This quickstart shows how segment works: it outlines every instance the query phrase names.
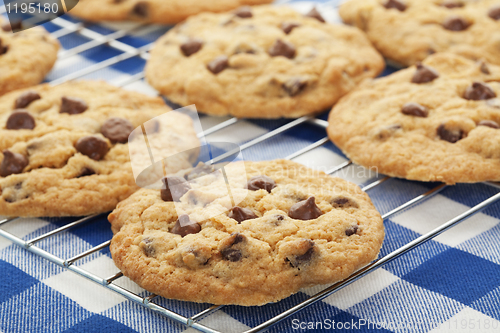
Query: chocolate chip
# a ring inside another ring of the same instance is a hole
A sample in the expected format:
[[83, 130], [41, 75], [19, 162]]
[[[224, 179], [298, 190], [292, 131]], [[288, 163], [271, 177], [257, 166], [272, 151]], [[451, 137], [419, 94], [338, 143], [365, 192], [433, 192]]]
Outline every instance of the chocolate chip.
[[496, 94], [491, 87], [484, 83], [478, 82], [474, 82], [472, 85], [467, 88], [464, 94], [464, 98], [470, 100], [486, 100], [494, 98], [497, 96]]
[[27, 129], [31, 130], [35, 128], [36, 123], [34, 118], [29, 112], [22, 110], [15, 110], [9, 117], [6, 124], [6, 129], [10, 130]]
[[[181, 215], [176, 222], [176, 223], [170, 232], [174, 234], [177, 234], [182, 236], [180, 237], [184, 237], [189, 234], [195, 234], [200, 232], [201, 231], [201, 227], [198, 223], [191, 221], [188, 215]], [[181, 225], [181, 221], [182, 223], [184, 226]]]
[[28, 158], [23, 155], [18, 153], [14, 153], [8, 150], [4, 150], [3, 153], [4, 157], [0, 166], [0, 177], [6, 177], [13, 174], [20, 174], [29, 163]]
[[316, 8], [317, 7], [314, 7], [304, 16], [314, 18], [323, 23], [325, 23], [325, 20]]
[[395, 125], [391, 125], [385, 126], [379, 129], [375, 135], [377, 139], [381, 140], [385, 140], [389, 138], [395, 134], [398, 130], [402, 128], [401, 125], [397, 124], [393, 124]]
[[241, 260], [242, 254], [240, 250], [231, 248], [226, 248], [221, 251], [222, 257], [226, 260], [233, 262], [237, 262], [237, 261]]
[[330, 201], [330, 204], [335, 208], [359, 208], [359, 204], [357, 202], [350, 198], [344, 196], [340, 196], [336, 198], [335, 198]]
[[406, 10], [407, 8], [406, 4], [401, 1], [397, 0], [388, 0], [384, 3], [384, 7], [388, 9], [396, 9], [402, 12]]
[[84, 167], [81, 171], [79, 176], [76, 177], [79, 178], [80, 178], [93, 175], [96, 174], [94, 170], [90, 168], [86, 167]]
[[108, 143], [104, 139], [94, 136], [88, 136], [80, 138], [76, 143], [75, 148], [81, 153], [87, 156], [96, 161], [100, 160], [106, 155], [109, 150]]
[[358, 227], [357, 225], [354, 225], [350, 227], [345, 230], [346, 237], [347, 236], [351, 236], [357, 233]]
[[411, 103], [407, 103], [402, 107], [401, 112], [406, 115], [409, 115], [419, 117], [427, 117], [429, 113], [429, 109], [426, 107], [414, 102], [409, 102]]
[[239, 8], [234, 11], [235, 16], [242, 18], [249, 18], [253, 17], [253, 15], [252, 10], [250, 6], [244, 6]]
[[480, 70], [483, 74], [490, 75], [491, 73], [487, 64], [485, 61], [481, 60], [479, 63]]
[[141, 242], [140, 246], [141, 246], [145, 254], [149, 257], [154, 257], [156, 253], [156, 250], [154, 246], [153, 245], [153, 239], [149, 238], [150, 237], [145, 237]]
[[162, 179], [162, 181], [164, 184], [164, 188], [161, 189], [161, 197], [163, 201], [180, 201], [180, 198], [191, 189], [190, 185], [185, 179], [178, 176], [170, 176]]
[[61, 106], [60, 113], [67, 113], [71, 115], [79, 114], [85, 112], [88, 108], [88, 107], [87, 103], [83, 100], [79, 98], [68, 97], [64, 96], [63, 98], [62, 96], [62, 102]]
[[132, 10], [132, 13], [142, 18], [144, 18], [148, 17], [149, 13], [149, 5], [147, 2], [143, 1], [142, 1], [135, 4]]
[[273, 57], [279, 56], [283, 56], [287, 58], [292, 59], [294, 58], [296, 54], [296, 50], [295, 46], [288, 42], [277, 39], [273, 45], [269, 48], [268, 53]]
[[8, 21], [4, 22], [1, 26], [1, 29], [6, 32], [8, 32], [12, 31], [12, 28], [9, 22]]
[[254, 219], [258, 217], [253, 211], [247, 208], [243, 208], [238, 206], [234, 206], [228, 216], [228, 217], [234, 219], [239, 223], [240, 223], [246, 220]]
[[4, 46], [2, 42], [2, 40], [0, 40], [0, 55], [2, 55], [8, 52], [9, 48], [9, 46], [7, 45]]
[[465, 133], [460, 129], [447, 129], [444, 124], [442, 124], [437, 128], [437, 133], [441, 139], [447, 141], [451, 143], [455, 143], [465, 137]]
[[228, 57], [223, 55], [223, 56], [216, 57], [216, 58], [207, 64], [207, 68], [214, 74], [217, 74], [229, 67], [229, 61]]
[[315, 219], [324, 214], [323, 213], [316, 204], [314, 197], [311, 197], [306, 200], [297, 203], [293, 205], [290, 209], [288, 214], [291, 218], [301, 220], [310, 220]]
[[180, 48], [183, 54], [187, 57], [191, 56], [191, 55], [196, 53], [202, 48], [203, 44], [202, 40], [196, 39], [191, 39], [181, 45]]
[[303, 247], [307, 250], [305, 250], [304, 254], [295, 256], [293, 257], [287, 257], [287, 259], [292, 267], [301, 269], [300, 268], [300, 266], [303, 266], [310, 262], [315, 251], [315, 243], [311, 240], [303, 240]]
[[113, 117], [115, 118], [110, 118], [104, 122], [104, 123], [101, 127], [101, 133], [113, 143], [124, 143], [128, 142], [129, 135], [131, 134], [134, 129], [134, 127], [131, 122], [125, 119], [121, 118]]
[[208, 175], [214, 172], [215, 170], [214, 166], [200, 162], [197, 166], [188, 173], [184, 175], [184, 179], [191, 180]]
[[26, 91], [17, 98], [15, 102], [15, 109], [21, 109], [25, 108], [29, 105], [34, 101], [42, 98], [41, 97], [36, 91]]
[[291, 97], [295, 96], [299, 94], [306, 88], [308, 83], [304, 80], [299, 78], [294, 78], [285, 82], [282, 86], [286, 93]]
[[256, 191], [260, 189], [263, 189], [270, 193], [277, 185], [273, 179], [267, 176], [263, 175], [258, 175], [260, 176], [255, 176], [249, 179], [247, 183], [247, 189], [254, 191]]
[[488, 16], [494, 20], [500, 20], [500, 6], [493, 6], [495, 7], [491, 7], [488, 13]]
[[464, 7], [464, 3], [459, 2], [455, 2], [450, 1], [443, 3], [439, 6], [445, 7], [449, 9], [459, 8]]
[[431, 82], [439, 77], [439, 73], [437, 71], [430, 67], [425, 66], [421, 63], [417, 63], [416, 66], [417, 69], [415, 73], [412, 78], [412, 83], [416, 83], [418, 84]]
[[285, 22], [281, 24], [281, 29], [286, 33], [284, 34], [288, 34], [295, 28], [300, 27], [300, 24], [291, 22]]
[[449, 17], [443, 22], [442, 26], [446, 29], [452, 31], [462, 31], [467, 29], [471, 24], [463, 18], [458, 16], [451, 16], [453, 17]]
[[489, 127], [495, 129], [500, 129], [500, 125], [496, 122], [491, 120], [483, 120], [478, 123], [478, 126], [484, 126]]

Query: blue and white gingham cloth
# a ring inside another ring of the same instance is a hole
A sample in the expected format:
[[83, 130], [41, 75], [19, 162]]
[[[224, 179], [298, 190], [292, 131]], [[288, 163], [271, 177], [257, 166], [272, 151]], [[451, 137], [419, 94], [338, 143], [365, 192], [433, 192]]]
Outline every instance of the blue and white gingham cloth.
[[[270, 332], [340, 331], [351, 332], [500, 332], [500, 204], [498, 202], [459, 225], [325, 299], [273, 327]], [[26, 251], [0, 237], [0, 332], [194, 332], [81, 277]], [[485, 184], [451, 186], [427, 200], [385, 220], [386, 238], [380, 256], [385, 255], [438, 226], [500, 191], [496, 188]], [[205, 325], [226, 332], [240, 332], [260, 324], [321, 290], [324, 286], [304, 290], [278, 303], [259, 307], [228, 306], [201, 321]], [[62, 258], [69, 258], [110, 239], [112, 234], [105, 217], [42, 241], [38, 246]], [[243, 151], [244, 157], [250, 160], [282, 158], [326, 136], [325, 131], [310, 124], [303, 125]], [[382, 215], [437, 185], [391, 179], [368, 192]], [[208, 137], [214, 141], [229, 141], [243, 143], [268, 132], [287, 121], [243, 120]], [[107, 46], [100, 46], [59, 62], [46, 80], [50, 81], [114, 56], [120, 53]], [[31, 239], [63, 225], [71, 219], [32, 219], [4, 225], [0, 227], [24, 239]], [[347, 160], [333, 144], [329, 143], [294, 160], [325, 171]], [[118, 83], [143, 69], [144, 59], [133, 58], [84, 77]], [[75, 263], [104, 279], [118, 272], [107, 248]], [[120, 41], [136, 47], [145, 45], [157, 39], [168, 28], [152, 27], [147, 32], [123, 37]], [[184, 316], [191, 316], [205, 309], [208, 305], [161, 299], [159, 303]], [[377, 179], [361, 167], [350, 166], [337, 175], [360, 184], [367, 184]], [[338, 21], [336, 7], [338, 0], [320, 2], [315, 4], [329, 21]], [[71, 34], [60, 39], [64, 48], [69, 49], [89, 40], [76, 34]], [[115, 283], [141, 295], [148, 294], [126, 278], [120, 278]], [[89, 25], [90, 29], [106, 35], [124, 26], [123, 25]], [[152, 94], [157, 92], [140, 80], [125, 88]], [[229, 118], [202, 117], [202, 125], [207, 128]], [[301, 11], [308, 11], [313, 3], [290, 1]], [[60, 28], [49, 22], [45, 27], [52, 32]]]

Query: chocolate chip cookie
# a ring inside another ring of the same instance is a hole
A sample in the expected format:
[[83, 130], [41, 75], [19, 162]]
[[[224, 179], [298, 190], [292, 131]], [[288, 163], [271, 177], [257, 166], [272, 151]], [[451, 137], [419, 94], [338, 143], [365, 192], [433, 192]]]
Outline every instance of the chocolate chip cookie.
[[376, 48], [387, 58], [406, 66], [413, 65], [430, 55], [437, 52], [452, 52], [474, 60], [483, 59], [490, 63], [500, 65], [500, 3], [496, 0], [349, 0], [340, 7], [339, 14], [346, 23], [356, 26], [365, 31]]
[[373, 48], [362, 32], [355, 28], [325, 23], [320, 14], [315, 9], [305, 16], [286, 6], [258, 6], [221, 14], [204, 13], [190, 18], [171, 30], [156, 43], [146, 67], [147, 80], [160, 92], [176, 103], [183, 105], [196, 104], [199, 111], [214, 115], [233, 115], [239, 117], [265, 118], [296, 117], [322, 111], [332, 105], [342, 96], [352, 89], [363, 79], [376, 76], [384, 67], [383, 59]]
[[[167, 176], [165, 183], [171, 185], [161, 190], [147, 189], [140, 190], [118, 205], [109, 217], [114, 235], [110, 248], [114, 261], [124, 274], [151, 292], [169, 298], [217, 304], [259, 305], [280, 300], [307, 286], [330, 283], [344, 279], [376, 258], [384, 239], [384, 229], [381, 217], [372, 204], [368, 196], [352, 183], [307, 168], [291, 161], [277, 160], [264, 162], [236, 162], [226, 166], [226, 173], [239, 175], [233, 181], [233, 194], [245, 191], [246, 197], [236, 205], [218, 195], [226, 185], [219, 169], [207, 175], [193, 179], [189, 170], [181, 175]], [[247, 173], [231, 172], [243, 164]], [[174, 204], [192, 208], [181, 213]], [[172, 184], [177, 184], [178, 195], [171, 195]], [[214, 210], [221, 212], [214, 216], [209, 213]], [[187, 185], [185, 179], [192, 179]]]
[[370, 167], [376, 167], [380, 172], [391, 176], [423, 181], [437, 181], [451, 184], [465, 182], [500, 181], [500, 67], [481, 61], [475, 62], [454, 54], [443, 53], [431, 56], [421, 63], [383, 78], [368, 81], [340, 101], [332, 110], [329, 119], [328, 133], [333, 142], [340, 148], [356, 163]]
[[171, 123], [159, 122], [154, 134], [149, 139], [173, 154], [180, 153], [179, 158], [166, 166], [167, 170], [173, 171], [191, 166], [188, 160], [191, 156], [183, 156], [181, 152], [199, 145], [190, 117], [171, 111], [160, 98], [151, 98], [138, 93], [123, 90], [100, 81], [67, 82], [58, 86], [42, 85], [9, 93], [0, 98], [0, 216], [49, 216], [84, 215], [109, 211], [119, 202], [137, 190], [130, 163], [128, 144], [128, 136], [134, 129], [150, 119], [168, 113]]
[[10, 91], [35, 85], [40, 83], [51, 69], [56, 61], [59, 48], [59, 44], [57, 40], [51, 37], [43, 28], [37, 27], [13, 34], [9, 23], [0, 16], [0, 95]]
[[84, 19], [92, 21], [102, 21], [106, 20], [117, 21], [130, 20], [168, 24], [180, 22], [190, 16], [203, 12], [224, 12], [245, 5], [253, 5], [269, 3], [273, 0], [206, 0], [202, 1], [196, 0], [104, 0], [80, 0], [77, 6], [71, 10], [71, 14]]

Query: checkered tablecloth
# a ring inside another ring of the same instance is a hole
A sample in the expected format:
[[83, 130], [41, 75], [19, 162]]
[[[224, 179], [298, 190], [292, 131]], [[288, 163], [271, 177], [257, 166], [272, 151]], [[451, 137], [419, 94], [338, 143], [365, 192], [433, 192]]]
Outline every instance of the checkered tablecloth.
[[[497, 202], [475, 216], [368, 275], [336, 293], [274, 326], [269, 332], [339, 331], [359, 332], [500, 332], [500, 203]], [[44, 260], [0, 237], [0, 332], [194, 332], [73, 273]], [[386, 238], [380, 256], [385, 255], [444, 223], [500, 191], [500, 189], [486, 184], [450, 186], [430, 198], [385, 220]], [[260, 324], [323, 289], [319, 287], [304, 290], [278, 303], [259, 307], [227, 306], [200, 322], [223, 332], [241, 332]], [[110, 239], [112, 235], [107, 220], [103, 217], [40, 242], [41, 248], [62, 258], [70, 258]], [[243, 151], [244, 158], [251, 160], [282, 158], [326, 136], [325, 130], [310, 124], [302, 125]], [[390, 179], [368, 192], [381, 213], [386, 213], [438, 185]], [[103, 45], [59, 61], [46, 80], [55, 80], [120, 54], [110, 46]], [[244, 143], [290, 121], [243, 120], [210, 136], [211, 140]], [[91, 30], [106, 36], [120, 29], [132, 29], [128, 35], [118, 40], [135, 47], [146, 46], [166, 31], [167, 27], [151, 26], [146, 28], [127, 24], [88, 25]], [[31, 219], [4, 224], [0, 228], [24, 239], [30, 239], [66, 224], [72, 219]], [[347, 160], [332, 143], [328, 143], [295, 159], [307, 166], [327, 170]], [[85, 76], [84, 78], [104, 79], [112, 83], [119, 83], [142, 71], [145, 60], [135, 57]], [[110, 256], [109, 250], [105, 249], [81, 260], [74, 264], [104, 278], [119, 272]], [[191, 316], [210, 306], [159, 298], [158, 303], [184, 316]], [[354, 165], [342, 170], [338, 175], [359, 184], [368, 184], [380, 177]], [[317, 7], [329, 21], [338, 21], [335, 1], [316, 2]], [[66, 51], [90, 40], [75, 33], [59, 38]], [[120, 278], [115, 283], [141, 295], [148, 294], [126, 278]], [[157, 93], [143, 81], [138, 81], [124, 87], [150, 94]], [[208, 128], [230, 118], [202, 117], [203, 128]], [[309, 11], [313, 2], [279, 1], [277, 3], [291, 2], [298, 10]], [[46, 27], [50, 32], [61, 28], [49, 22]], [[78, 22], [70, 17], [63, 17], [72, 22]]]

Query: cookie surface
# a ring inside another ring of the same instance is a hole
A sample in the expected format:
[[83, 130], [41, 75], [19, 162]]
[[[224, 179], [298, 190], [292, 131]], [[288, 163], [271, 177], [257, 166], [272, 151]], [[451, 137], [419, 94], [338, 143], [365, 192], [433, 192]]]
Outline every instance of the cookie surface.
[[239, 117], [265, 118], [296, 117], [322, 111], [332, 105], [343, 95], [354, 88], [362, 79], [376, 76], [384, 67], [383, 59], [373, 48], [364, 35], [356, 28], [325, 23], [316, 18], [305, 16], [288, 7], [282, 6], [258, 6], [229, 13], [219, 14], [204, 13], [191, 18], [172, 29], [156, 43], [146, 67], [146, 75], [149, 83], [171, 100], [182, 105], [196, 104], [199, 111], [214, 115], [231, 115]]
[[346, 23], [356, 26], [365, 31], [376, 48], [387, 58], [406, 66], [412, 65], [432, 54], [438, 52], [452, 52], [474, 60], [484, 59], [488, 62], [500, 65], [500, 55], [498, 51], [500, 43], [500, 3], [496, 0], [349, 0], [340, 7], [339, 14]]
[[330, 113], [328, 132], [331, 140], [357, 164], [377, 168], [379, 172], [391, 176], [423, 181], [437, 181], [451, 184], [465, 182], [500, 181], [500, 67], [482, 62], [475, 62], [456, 55], [443, 53], [434, 55], [426, 59], [422, 66], [405, 69], [383, 78], [368, 81], [340, 101]]
[[221, 12], [230, 10], [245, 5], [253, 5], [269, 3], [273, 0], [207, 0], [203, 1], [193, 0], [101, 0], [80, 0], [77, 6], [71, 10], [71, 14], [84, 19], [92, 21], [102, 21], [106, 20], [117, 21], [129, 20], [167, 24], [180, 22], [190, 16], [203, 12]]
[[0, 24], [2, 27], [0, 30], [0, 95], [10, 91], [35, 85], [40, 83], [51, 69], [56, 61], [59, 48], [59, 42], [48, 34], [43, 28], [37, 27], [16, 33], [11, 33], [9, 23], [4, 19], [0, 18]]
[[[180, 198], [180, 207], [195, 202], [188, 215], [179, 216], [173, 202], [163, 196], [160, 190], [140, 190], [121, 203], [108, 217], [114, 233], [110, 248], [114, 261], [124, 274], [149, 291], [168, 298], [217, 304], [259, 305], [280, 300], [307, 286], [336, 282], [343, 279], [375, 259], [382, 245], [384, 234], [382, 219], [366, 194], [353, 184], [290, 161], [277, 160], [265, 162], [237, 162], [226, 167], [227, 174], [244, 163], [246, 171], [236, 182], [240, 189], [233, 188], [233, 194], [248, 189], [245, 199], [234, 208], [229, 200], [223, 200], [215, 194], [225, 187], [223, 177], [217, 172], [196, 179], [190, 184], [191, 189]], [[213, 210], [224, 212], [213, 216], [205, 216]], [[186, 220], [196, 221], [185, 227], [181, 227]]]
[[[153, 118], [166, 113], [174, 119], [176, 124], [159, 122], [155, 133], [148, 138], [157, 142], [157, 136], [161, 137], [163, 149], [177, 153], [199, 145], [190, 118], [169, 110], [160, 98], [152, 98], [141, 94], [120, 89], [100, 81], [67, 82], [58, 86], [42, 85], [9, 93], [0, 98], [0, 190], [0, 215], [15, 216], [50, 216], [85, 215], [110, 211], [121, 201], [137, 190], [130, 163], [128, 144], [128, 134], [136, 127]], [[181, 156], [169, 166], [174, 171], [189, 166], [188, 156]]]

